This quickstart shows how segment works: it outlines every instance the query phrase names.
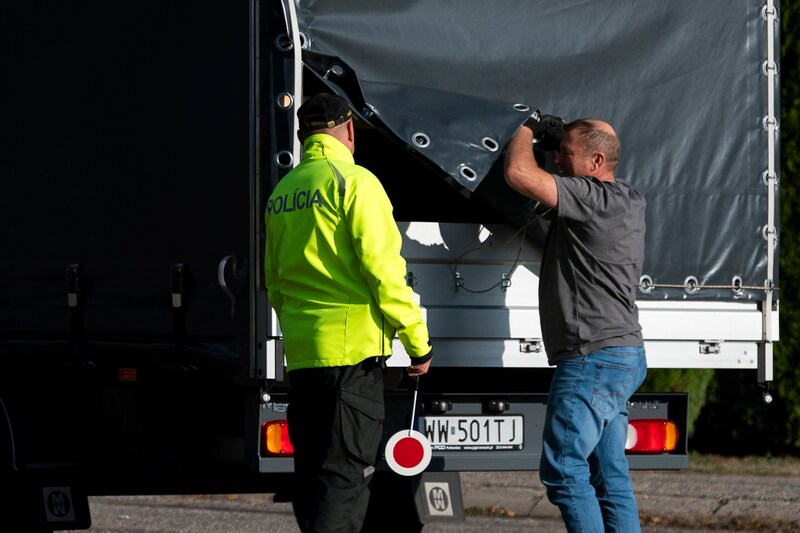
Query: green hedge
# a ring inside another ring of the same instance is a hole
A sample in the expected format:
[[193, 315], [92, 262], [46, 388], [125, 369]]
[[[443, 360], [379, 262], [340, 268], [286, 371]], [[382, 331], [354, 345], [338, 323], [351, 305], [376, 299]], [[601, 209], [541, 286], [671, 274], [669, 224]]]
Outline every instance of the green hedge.
[[781, 95], [780, 137], [781, 147], [781, 203], [779, 300], [780, 304], [780, 342], [776, 343], [775, 370], [775, 387], [777, 408], [786, 415], [774, 429], [782, 434], [785, 447], [796, 454], [800, 454], [800, 356], [800, 303], [798, 299], [800, 292], [800, 222], [797, 217], [800, 211], [800, 72], [798, 65], [800, 54], [800, 9], [797, 2], [783, 2], [780, 10], [781, 24], [782, 54], [779, 73], [782, 86]]

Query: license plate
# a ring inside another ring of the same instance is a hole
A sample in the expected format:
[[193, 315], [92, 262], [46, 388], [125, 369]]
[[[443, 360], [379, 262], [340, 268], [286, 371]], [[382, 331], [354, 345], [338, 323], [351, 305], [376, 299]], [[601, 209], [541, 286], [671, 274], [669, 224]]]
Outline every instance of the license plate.
[[419, 431], [427, 436], [430, 442], [433, 450], [444, 451], [498, 451], [519, 450], [523, 449], [523, 416], [424, 416], [419, 418]]

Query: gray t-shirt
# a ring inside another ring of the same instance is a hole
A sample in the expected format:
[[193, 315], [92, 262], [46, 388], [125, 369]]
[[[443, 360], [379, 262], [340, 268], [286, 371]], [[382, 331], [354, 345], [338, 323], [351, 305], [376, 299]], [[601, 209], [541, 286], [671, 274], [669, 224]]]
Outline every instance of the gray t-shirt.
[[627, 183], [601, 181], [593, 177], [555, 177], [558, 190], [558, 204], [557, 213], [550, 225], [542, 263], [539, 292], [541, 325], [549, 363], [586, 354], [604, 347], [615, 346], [643, 346], [635, 299], [644, 257], [645, 218], [646, 200]]

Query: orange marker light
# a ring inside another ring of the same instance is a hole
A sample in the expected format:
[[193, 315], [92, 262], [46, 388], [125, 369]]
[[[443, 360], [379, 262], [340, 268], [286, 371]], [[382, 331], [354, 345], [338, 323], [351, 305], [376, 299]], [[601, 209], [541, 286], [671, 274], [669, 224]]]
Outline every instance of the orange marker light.
[[262, 456], [269, 456], [273, 457], [278, 456], [285, 457], [289, 457], [293, 455], [294, 448], [289, 438], [288, 423], [286, 420], [275, 420], [262, 423], [261, 434], [261, 450]]
[[629, 421], [628, 436], [626, 443], [626, 450], [631, 453], [664, 453], [674, 451], [677, 444], [679, 433], [676, 424], [671, 421], [663, 419], [640, 419]]
[[138, 372], [137, 368], [118, 368], [118, 380], [121, 382], [136, 382], [138, 379]]

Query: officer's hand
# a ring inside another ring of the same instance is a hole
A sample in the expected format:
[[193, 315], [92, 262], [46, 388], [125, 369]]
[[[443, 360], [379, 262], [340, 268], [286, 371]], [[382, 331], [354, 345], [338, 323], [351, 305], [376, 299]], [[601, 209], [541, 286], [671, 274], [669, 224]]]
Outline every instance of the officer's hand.
[[414, 363], [415, 358], [411, 358], [412, 363], [407, 369], [408, 375], [412, 377], [424, 375], [428, 370], [433, 356], [433, 352], [431, 349], [426, 355], [421, 358], [416, 358], [416, 360], [423, 359], [425, 360], [425, 362], [419, 363]]
[[428, 360], [427, 362], [418, 365], [412, 364], [407, 368], [407, 372], [410, 377], [414, 377], [419, 376], [426, 374], [430, 366], [431, 360]]
[[534, 138], [537, 142], [538, 147], [545, 150], [556, 150], [559, 148], [565, 123], [563, 118], [551, 115], [541, 115], [537, 109], [528, 119], [523, 125], [532, 130]]

